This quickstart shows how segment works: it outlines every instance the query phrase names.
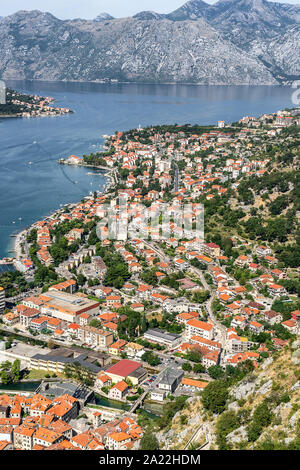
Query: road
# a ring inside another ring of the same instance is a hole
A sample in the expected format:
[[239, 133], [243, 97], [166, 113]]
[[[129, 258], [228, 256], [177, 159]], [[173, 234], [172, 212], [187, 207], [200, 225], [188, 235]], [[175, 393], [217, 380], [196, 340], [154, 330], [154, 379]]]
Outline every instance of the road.
[[209, 286], [204, 276], [203, 272], [199, 269], [191, 265], [190, 266], [189, 270], [191, 271], [199, 277], [202, 284], [205, 290], [212, 292], [211, 291], [211, 286]]
[[164, 263], [169, 263], [170, 261], [170, 260], [163, 251], [158, 248], [151, 243], [150, 243], [147, 241], [143, 240], [143, 243], [150, 249], [151, 249], [157, 254], [161, 261], [166, 262]]
[[174, 181], [174, 191], [175, 193], [178, 192], [179, 186], [179, 171], [177, 163], [174, 163], [175, 168]]
[[5, 298], [5, 302], [10, 303], [15, 303], [20, 301], [28, 297], [35, 296], [39, 296], [41, 292], [41, 289], [36, 288], [29, 291], [21, 293], [16, 296], [8, 298]]
[[220, 359], [220, 362], [222, 362], [222, 355], [224, 352], [226, 341], [227, 333], [227, 329], [223, 324], [218, 321], [213, 311], [212, 305], [214, 301], [217, 297], [216, 292], [207, 282], [202, 271], [192, 266], [191, 265], [190, 270], [199, 277], [202, 284], [205, 290], [209, 291], [211, 295], [209, 299], [204, 306], [204, 308], [209, 318], [212, 322], [214, 326], [216, 333], [216, 339], [221, 343], [222, 347], [222, 351]]

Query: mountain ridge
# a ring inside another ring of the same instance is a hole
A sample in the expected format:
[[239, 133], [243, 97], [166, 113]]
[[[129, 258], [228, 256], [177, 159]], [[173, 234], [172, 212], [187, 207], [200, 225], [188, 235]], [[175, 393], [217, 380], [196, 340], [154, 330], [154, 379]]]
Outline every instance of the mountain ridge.
[[300, 6], [268, 2], [264, 0], [220, 0], [211, 6], [200, 0], [191, 0], [167, 16], [146, 10], [128, 18], [114, 18], [104, 12], [93, 20], [74, 19], [70, 20], [60, 20], [50, 13], [37, 10], [30, 11], [22, 10], [12, 15], [0, 19], [0, 38], [3, 52], [0, 58], [0, 75], [2, 79], [15, 78], [73, 81], [97, 81], [107, 78], [130, 81], [169, 83], [226, 84], [273, 84], [288, 83], [300, 77], [299, 57], [300, 51]]

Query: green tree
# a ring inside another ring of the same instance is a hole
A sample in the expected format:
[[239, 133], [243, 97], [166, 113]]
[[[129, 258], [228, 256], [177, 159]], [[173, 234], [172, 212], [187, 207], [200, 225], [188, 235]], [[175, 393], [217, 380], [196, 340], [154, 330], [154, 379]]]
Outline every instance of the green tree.
[[219, 381], [210, 382], [205, 388], [202, 393], [202, 401], [204, 408], [218, 414], [222, 413], [225, 409], [229, 393], [228, 392], [227, 387], [224, 381], [218, 380]]
[[13, 363], [11, 367], [11, 371], [13, 378], [13, 380], [14, 382], [18, 382], [20, 379], [20, 360], [18, 359], [16, 359]]
[[140, 450], [157, 450], [159, 449], [159, 445], [158, 441], [156, 437], [152, 432], [146, 431], [142, 438], [141, 437], [140, 446]]

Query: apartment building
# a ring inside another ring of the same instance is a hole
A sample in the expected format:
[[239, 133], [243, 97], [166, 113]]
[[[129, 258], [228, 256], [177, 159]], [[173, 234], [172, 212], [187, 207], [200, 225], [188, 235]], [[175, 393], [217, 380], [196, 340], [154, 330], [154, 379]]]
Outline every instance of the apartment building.
[[87, 325], [83, 325], [78, 328], [78, 338], [84, 343], [92, 345], [96, 347], [105, 348], [110, 346], [114, 341], [113, 333], [108, 331], [101, 330], [97, 328]]
[[193, 336], [199, 336], [209, 340], [213, 340], [214, 330], [213, 325], [210, 324], [196, 319], [190, 319], [186, 324], [186, 334], [187, 338], [191, 338]]

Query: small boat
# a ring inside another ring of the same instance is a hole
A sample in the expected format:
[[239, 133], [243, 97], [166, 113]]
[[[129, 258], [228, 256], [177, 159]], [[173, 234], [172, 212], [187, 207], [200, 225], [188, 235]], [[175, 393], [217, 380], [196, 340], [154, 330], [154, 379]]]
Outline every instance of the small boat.
[[29, 161], [28, 164], [31, 165], [34, 163], [31, 161]]

